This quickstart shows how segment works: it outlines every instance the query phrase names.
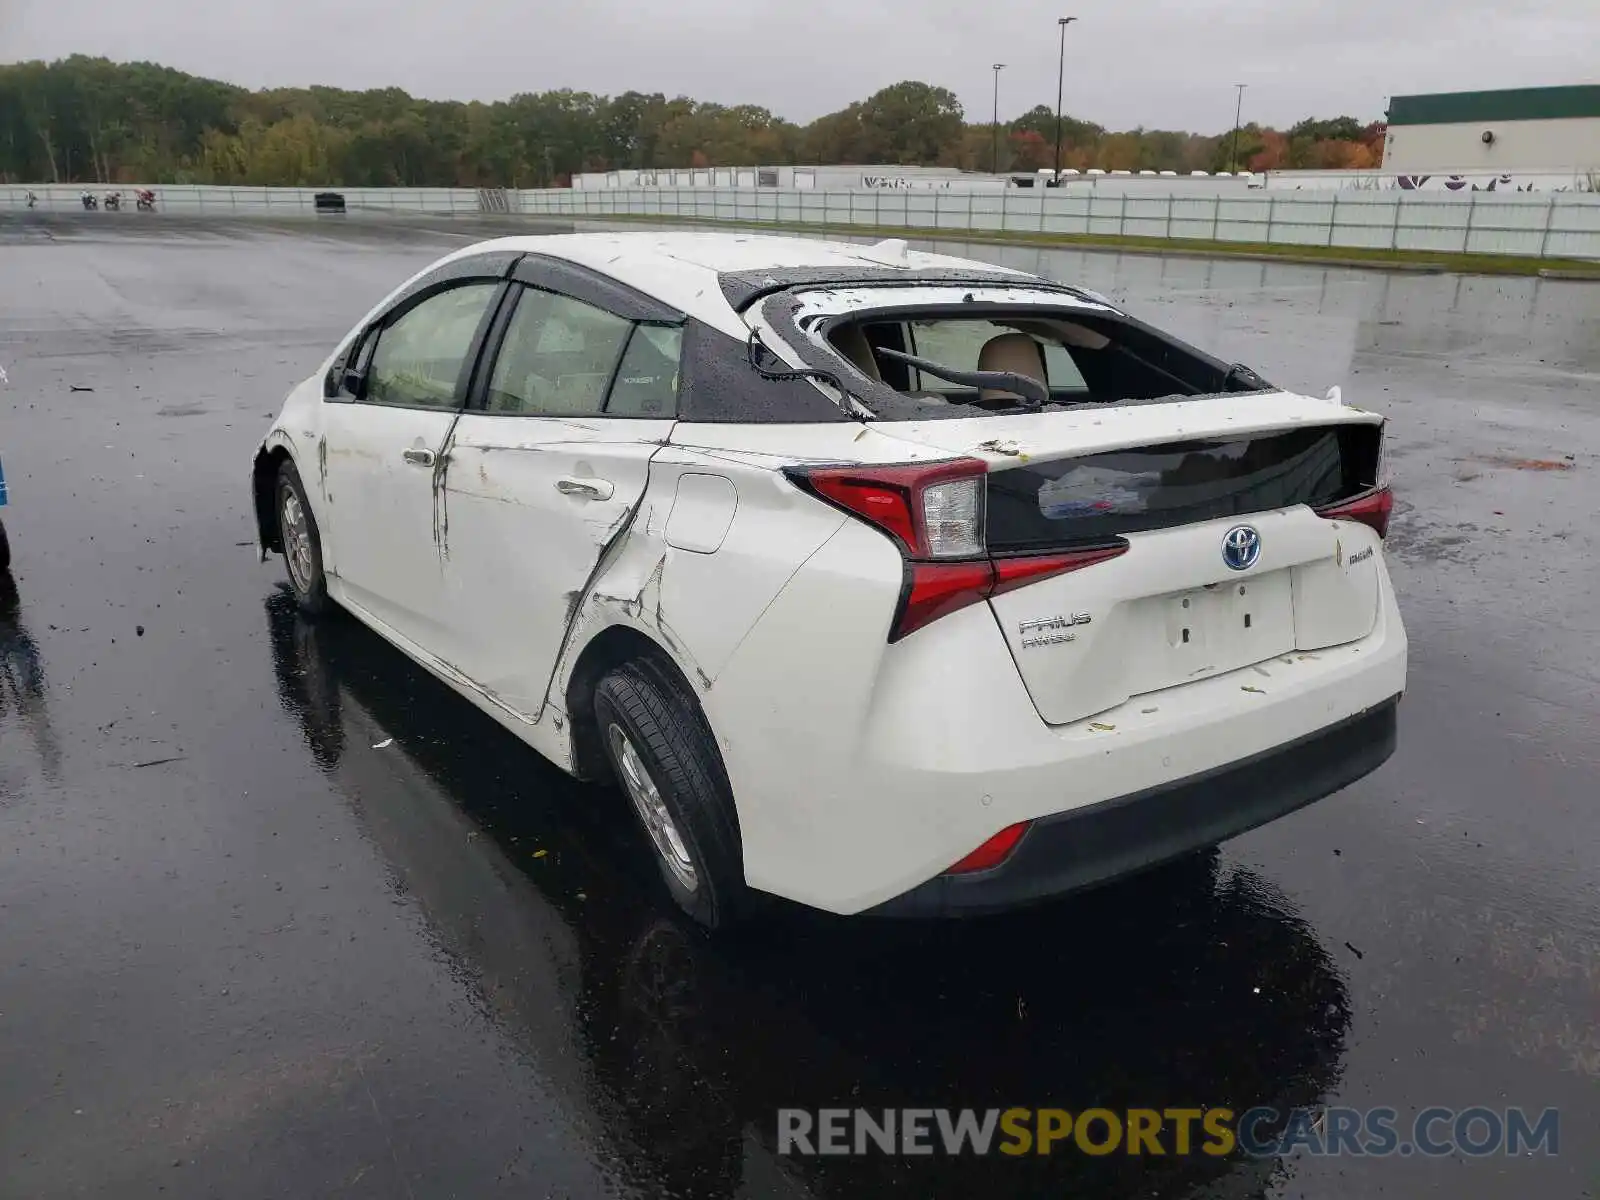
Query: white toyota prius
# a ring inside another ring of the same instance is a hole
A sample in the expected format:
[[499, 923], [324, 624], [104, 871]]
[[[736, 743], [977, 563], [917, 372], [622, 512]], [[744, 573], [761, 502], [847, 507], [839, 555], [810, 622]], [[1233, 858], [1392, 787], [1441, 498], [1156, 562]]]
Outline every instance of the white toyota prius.
[[1377, 768], [1393, 752], [1407, 645], [1381, 548], [1391, 513], [1380, 415], [1290, 392], [1159, 332], [1098, 295], [1029, 274], [906, 248], [724, 233], [609, 233], [497, 239], [460, 249], [404, 283], [374, 308], [287, 401], [254, 458], [253, 491], [262, 554], [280, 552], [303, 609], [345, 608], [549, 759], [580, 778], [614, 779], [630, 798], [676, 902], [710, 927], [736, 920], [765, 892], [837, 913], [946, 914], [993, 911], [1099, 883], [1204, 849], [1331, 794]]

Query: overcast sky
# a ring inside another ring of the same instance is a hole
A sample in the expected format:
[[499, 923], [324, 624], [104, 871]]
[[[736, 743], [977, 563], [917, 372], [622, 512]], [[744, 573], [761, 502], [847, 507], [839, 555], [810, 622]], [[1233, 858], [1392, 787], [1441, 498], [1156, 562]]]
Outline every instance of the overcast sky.
[[252, 87], [321, 84], [358, 88], [394, 85], [428, 98], [492, 99], [562, 87], [612, 94], [631, 89], [729, 103], [756, 103], [801, 123], [905, 78], [952, 88], [973, 120], [987, 120], [993, 108], [991, 64], [1003, 61], [999, 104], [1003, 118], [1056, 100], [1059, 16], [1077, 15], [1067, 39], [1067, 111], [1113, 128], [1153, 127], [1219, 132], [1234, 122], [1234, 82], [1249, 83], [1244, 117], [1283, 126], [1308, 115], [1380, 118], [1392, 94], [1600, 81], [1600, 0], [1065, 0], [1059, 13], [1047, 0], [579, 0], [8, 0], [0, 0], [0, 61], [88, 54], [153, 61]]

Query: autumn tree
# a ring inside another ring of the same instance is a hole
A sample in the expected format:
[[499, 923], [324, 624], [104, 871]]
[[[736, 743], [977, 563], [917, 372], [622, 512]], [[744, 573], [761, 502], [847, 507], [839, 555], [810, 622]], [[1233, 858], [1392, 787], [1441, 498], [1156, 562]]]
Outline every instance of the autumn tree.
[[1009, 170], [1034, 172], [1051, 168], [1054, 149], [1041, 134], [1033, 130], [1024, 129], [1011, 132], [1008, 137], [1009, 155]]
[[[995, 131], [989, 123], [969, 125], [953, 92], [921, 81], [903, 81], [800, 127], [759, 106], [718, 104], [630, 91], [612, 98], [569, 89], [523, 93], [492, 103], [420, 100], [395, 87], [356, 91], [323, 86], [252, 91], [148, 63], [122, 64], [82, 56], [0, 66], [0, 180], [24, 182], [222, 183], [518, 187], [558, 185], [579, 171], [794, 163], [935, 164], [986, 172], [993, 166]], [[1139, 129], [1115, 133], [1067, 115], [1062, 122], [1063, 167], [1137, 170], [1223, 169], [1231, 153], [1231, 137]], [[1381, 162], [1386, 129], [1340, 117], [1302, 121], [1285, 133], [1250, 125], [1240, 136], [1240, 161], [1260, 170], [1295, 165], [1352, 167]], [[1054, 111], [1040, 104], [1000, 127], [1001, 168], [1031, 171], [1054, 165], [1056, 136]]]

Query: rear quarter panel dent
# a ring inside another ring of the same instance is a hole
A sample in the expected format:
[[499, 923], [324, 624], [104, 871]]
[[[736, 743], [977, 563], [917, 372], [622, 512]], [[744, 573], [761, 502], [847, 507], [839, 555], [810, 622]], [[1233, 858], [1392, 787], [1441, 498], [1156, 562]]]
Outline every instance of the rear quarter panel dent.
[[621, 624], [644, 634], [661, 647], [696, 686], [707, 693], [747, 635], [803, 565], [848, 519], [842, 514], [793, 489], [778, 473], [764, 469], [742, 471], [722, 463], [739, 494], [734, 517], [716, 553], [679, 550], [666, 543], [666, 533], [680, 474], [705, 471], [704, 459], [693, 462], [653, 463], [650, 489], [633, 523], [623, 532], [587, 587], [566, 597], [572, 623], [548, 700], [561, 710], [572, 672], [585, 648], [609, 628]]

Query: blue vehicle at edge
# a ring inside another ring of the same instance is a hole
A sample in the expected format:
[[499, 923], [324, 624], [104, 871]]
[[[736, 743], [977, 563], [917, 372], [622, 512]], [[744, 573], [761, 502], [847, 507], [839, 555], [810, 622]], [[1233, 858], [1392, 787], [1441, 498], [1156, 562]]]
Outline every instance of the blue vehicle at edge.
[[[3, 522], [0, 522], [0, 571], [8, 570], [10, 563], [10, 548]], [[3, 463], [0, 463], [0, 508], [6, 507], [8, 500], [8, 493], [4, 475]]]

